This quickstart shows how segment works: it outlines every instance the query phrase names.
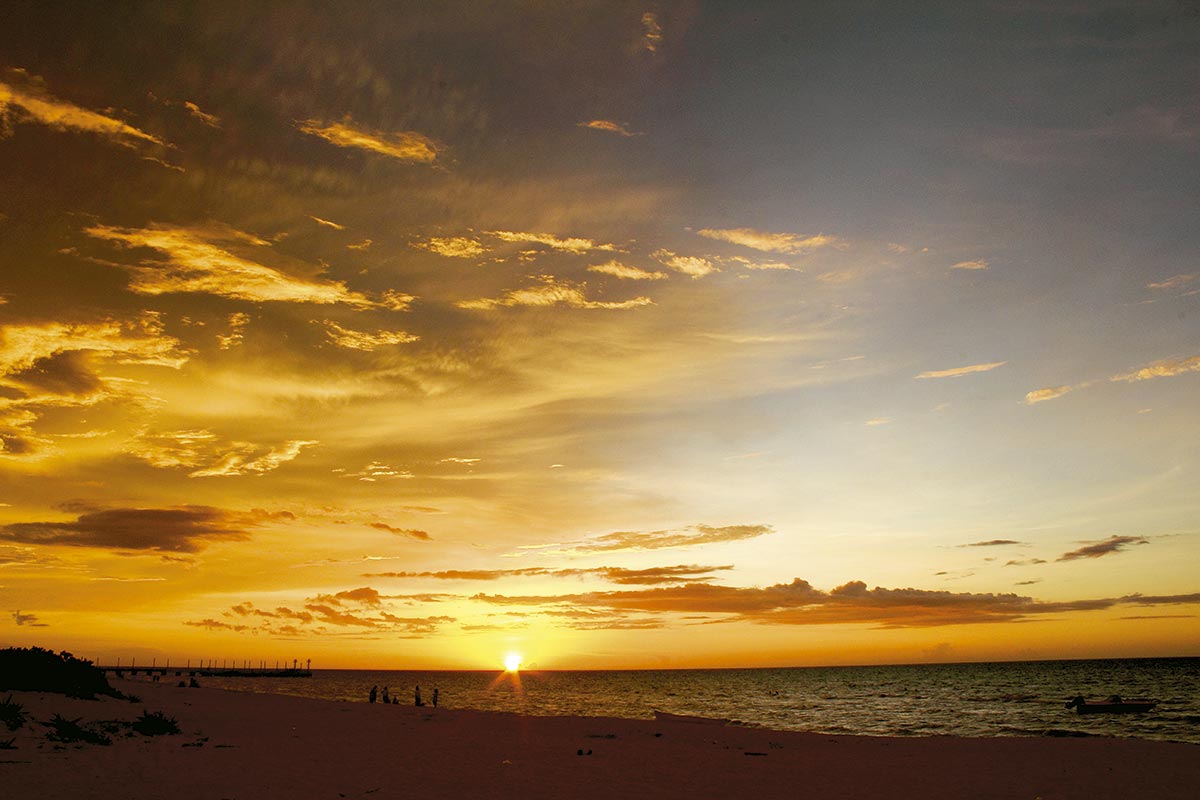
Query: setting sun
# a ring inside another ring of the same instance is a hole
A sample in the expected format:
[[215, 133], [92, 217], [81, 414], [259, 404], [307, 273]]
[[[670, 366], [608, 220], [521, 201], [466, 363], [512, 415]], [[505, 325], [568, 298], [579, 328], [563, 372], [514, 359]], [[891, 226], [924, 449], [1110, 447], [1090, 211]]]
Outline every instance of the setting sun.
[[521, 666], [522, 660], [520, 653], [508, 653], [504, 658], [504, 666], [506, 671], [511, 672], [517, 672]]

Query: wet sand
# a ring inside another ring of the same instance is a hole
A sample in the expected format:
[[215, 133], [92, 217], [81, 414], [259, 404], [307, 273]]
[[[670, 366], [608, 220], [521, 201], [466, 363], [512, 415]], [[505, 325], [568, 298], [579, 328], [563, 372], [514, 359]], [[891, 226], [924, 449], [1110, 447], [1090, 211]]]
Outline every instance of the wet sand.
[[[1189, 799], [1200, 796], [1200, 747], [1187, 744], [1099, 738], [902, 738], [835, 736], [683, 722], [579, 717], [535, 717], [454, 709], [339, 702], [145, 683], [122, 683], [121, 690], [142, 696], [141, 704], [113, 700], [85, 701], [38, 693], [13, 693], [32, 721], [11, 734], [0, 727], [0, 745], [11, 737], [13, 749], [0, 749], [0, 783], [13, 798], [118, 798], [178, 800], [258, 800], [262, 798], [595, 798], [920, 798], [926, 800], [973, 798], [1022, 798], [1047, 800], [1121, 798]], [[179, 721], [180, 735], [145, 737], [118, 729], [110, 746], [48, 742], [46, 722], [56, 713], [84, 723], [136, 719], [144, 710], [164, 712]]]

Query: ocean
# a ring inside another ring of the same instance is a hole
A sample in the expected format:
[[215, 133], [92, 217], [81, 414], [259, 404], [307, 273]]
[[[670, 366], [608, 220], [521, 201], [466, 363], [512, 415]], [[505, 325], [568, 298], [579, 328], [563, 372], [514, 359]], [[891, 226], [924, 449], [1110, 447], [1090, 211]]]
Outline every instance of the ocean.
[[[652, 718], [654, 711], [732, 719], [750, 726], [824, 733], [884, 736], [1108, 736], [1200, 743], [1200, 657], [810, 668], [604, 671], [523, 671], [519, 672], [314, 670], [312, 678], [203, 678], [204, 686], [366, 703], [371, 686], [386, 687], [408, 706], [418, 685], [427, 704], [435, 687], [439, 689], [441, 706], [528, 714]], [[1064, 708], [1065, 701], [1079, 694], [1097, 702], [1112, 695], [1158, 700], [1157, 708], [1148, 713], [1079, 715]], [[115, 686], [125, 689], [126, 680], [116, 679]]]

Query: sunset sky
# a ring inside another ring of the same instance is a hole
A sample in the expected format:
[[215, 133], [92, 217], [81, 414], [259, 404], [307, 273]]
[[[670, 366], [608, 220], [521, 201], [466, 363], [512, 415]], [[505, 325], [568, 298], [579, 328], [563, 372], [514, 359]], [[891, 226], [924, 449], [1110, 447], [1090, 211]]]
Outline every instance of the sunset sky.
[[1191, 2], [922, 2], [918, 3], [573, 2], [72, 4], [5, 2], [0, 26], [0, 645], [41, 645], [95, 659], [312, 659], [314, 667], [497, 669], [508, 651], [540, 669], [847, 664], [1200, 653], [1200, 16]]

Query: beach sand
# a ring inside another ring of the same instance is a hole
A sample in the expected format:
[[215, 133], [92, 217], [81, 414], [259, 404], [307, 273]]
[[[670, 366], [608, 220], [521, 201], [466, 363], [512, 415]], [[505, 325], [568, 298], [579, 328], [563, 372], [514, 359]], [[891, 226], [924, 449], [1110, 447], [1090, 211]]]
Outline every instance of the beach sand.
[[[900, 738], [835, 736], [683, 722], [570, 717], [536, 717], [452, 709], [327, 701], [123, 681], [119, 688], [142, 698], [139, 704], [109, 699], [86, 701], [39, 693], [13, 693], [32, 721], [11, 734], [0, 728], [0, 743], [14, 736], [13, 749], [0, 749], [0, 784], [10, 798], [117, 798], [179, 800], [258, 800], [264, 798], [559, 798], [833, 798], [1010, 799], [1200, 798], [1200, 748], [1194, 745], [1104, 738]], [[145, 710], [162, 711], [178, 720], [182, 734], [152, 737], [118, 732], [111, 745], [56, 744], [47, 740], [45, 723], [56, 713], [84, 721], [133, 720]]]

